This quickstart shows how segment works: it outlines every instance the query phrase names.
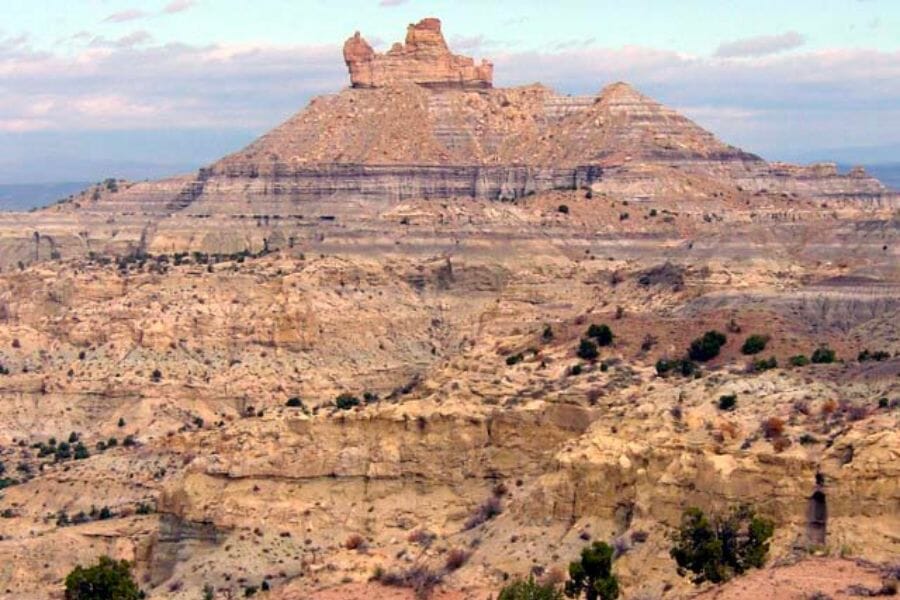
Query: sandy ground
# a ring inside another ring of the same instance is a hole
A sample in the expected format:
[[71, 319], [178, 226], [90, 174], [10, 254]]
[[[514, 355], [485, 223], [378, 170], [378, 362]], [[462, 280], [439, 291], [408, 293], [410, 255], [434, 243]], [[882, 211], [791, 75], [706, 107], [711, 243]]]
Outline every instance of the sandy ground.
[[880, 590], [882, 585], [882, 576], [876, 568], [860, 565], [853, 561], [835, 558], [814, 558], [789, 566], [777, 567], [751, 572], [725, 585], [696, 595], [695, 600], [810, 600], [817, 593], [824, 594], [833, 599], [858, 598], [859, 594], [853, 594], [847, 589], [855, 585], [862, 586], [874, 591]]

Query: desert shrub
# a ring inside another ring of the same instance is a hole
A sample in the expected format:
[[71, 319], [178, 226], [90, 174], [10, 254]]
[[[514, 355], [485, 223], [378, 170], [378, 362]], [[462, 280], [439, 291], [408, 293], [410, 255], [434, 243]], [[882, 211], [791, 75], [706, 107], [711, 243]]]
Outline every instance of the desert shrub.
[[792, 366], [797, 367], [801, 367], [809, 365], [810, 361], [808, 357], [804, 355], [795, 355], [789, 358], [789, 362]]
[[542, 584], [535, 582], [533, 576], [526, 580], [520, 579], [516, 580], [502, 588], [498, 596], [497, 600], [563, 600], [563, 593], [551, 583]]
[[124, 438], [123, 442], [123, 446], [126, 447], [132, 447], [136, 445], [136, 441], [133, 435], [128, 435]]
[[464, 549], [454, 548], [448, 554], [445, 560], [445, 569], [449, 572], [455, 571], [462, 567], [468, 560], [471, 553]]
[[694, 375], [698, 369], [696, 363], [687, 359], [677, 359], [673, 360], [667, 359], [659, 359], [655, 366], [658, 375], [665, 376], [672, 372], [686, 377]]
[[767, 359], [762, 359], [754, 360], [751, 365], [752, 372], [761, 372], [777, 368], [778, 365], [776, 357], [771, 357]]
[[113, 514], [111, 510], [108, 506], [103, 506], [100, 510], [97, 517], [100, 520], [107, 520], [113, 517]]
[[90, 454], [86, 446], [82, 442], [78, 442], [74, 448], [74, 458], [77, 460], [81, 460], [89, 458]]
[[347, 393], [342, 393], [337, 397], [335, 401], [335, 405], [338, 409], [343, 410], [349, 410], [354, 407], [359, 405], [360, 403], [359, 399], [351, 394]]
[[78, 566], [65, 578], [65, 600], [136, 600], [141, 597], [141, 593], [131, 574], [131, 565], [126, 561], [116, 561], [106, 556], [102, 556], [96, 565], [86, 568]]
[[522, 361], [524, 357], [523, 353], [519, 353], [508, 356], [505, 361], [508, 366], [512, 366]]
[[[878, 401], [878, 407], [881, 409], [888, 409], [889, 407], [889, 402], [887, 397], [881, 397]], [[0, 475], [2, 475], [2, 468], [0, 468]]]
[[703, 336], [692, 341], [689, 348], [688, 354], [690, 359], [699, 362], [704, 362], [714, 359], [719, 353], [721, 348], [727, 341], [727, 337], [723, 334], [717, 331], [712, 330], [706, 332]]
[[576, 364], [571, 367], [569, 373], [572, 376], [577, 376], [581, 374], [583, 370], [583, 366], [580, 364]]
[[784, 421], [778, 417], [771, 417], [763, 421], [761, 428], [764, 435], [767, 439], [772, 439], [782, 435], [784, 431]]
[[552, 327], [549, 325], [545, 325], [541, 335], [543, 342], [551, 342], [554, 338], [554, 333]]
[[427, 548], [433, 543], [437, 536], [425, 529], [416, 529], [407, 536], [407, 541], [418, 545]]
[[429, 598], [434, 588], [443, 581], [443, 573], [420, 565], [415, 565], [406, 570], [397, 572], [393, 571], [387, 572], [380, 568], [375, 571], [373, 579], [386, 586], [412, 588], [417, 599], [422, 600]]
[[464, 525], [464, 530], [471, 530], [494, 518], [502, 513], [502, 505], [500, 499], [496, 496], [492, 496], [478, 507], [474, 513], [469, 518]]
[[746, 355], [754, 355], [764, 350], [769, 340], [769, 335], [752, 334], [747, 338], [741, 348], [741, 352]]
[[829, 364], [834, 362], [836, 357], [835, 352], [827, 346], [821, 346], [813, 352], [810, 358], [813, 364]]
[[891, 356], [889, 352], [881, 350], [873, 352], [870, 352], [867, 348], [858, 354], [858, 361], [861, 362], [873, 361], [880, 362], [886, 360], [888, 360]]
[[562, 204], [558, 206], [558, 212], [564, 214], [569, 214], [570, 210], [568, 206], [564, 204]]
[[583, 338], [580, 343], [576, 353], [578, 357], [587, 360], [595, 360], [599, 355], [598, 349], [596, 343], [587, 338]]
[[612, 573], [613, 548], [604, 542], [597, 541], [582, 549], [580, 560], [569, 563], [569, 578], [565, 586], [565, 595], [571, 598], [578, 598], [583, 596], [586, 600], [613, 600], [619, 596], [619, 589], [617, 577]]
[[609, 326], [605, 324], [593, 324], [589, 326], [586, 334], [588, 338], [593, 338], [596, 342], [598, 346], [603, 347], [611, 345], [613, 341], [614, 336]]
[[745, 506], [734, 509], [728, 516], [708, 518], [699, 508], [689, 508], [684, 512], [680, 528], [675, 534], [670, 554], [676, 561], [681, 575], [689, 571], [694, 574], [693, 581], [698, 584], [706, 581], [717, 583], [725, 581], [750, 569], [763, 566], [769, 547], [769, 541], [775, 530], [771, 521], [757, 516], [751, 508]]
[[355, 550], [364, 551], [367, 545], [365, 539], [361, 535], [357, 534], [352, 534], [345, 540], [344, 547], [349, 550]]
[[736, 399], [737, 399], [735, 394], [730, 394], [726, 395], [720, 395], [718, 402], [718, 409], [726, 411], [733, 410], [736, 405]]
[[292, 408], [303, 408], [303, 404], [302, 400], [298, 397], [291, 397], [286, 401], [286, 406]]
[[152, 373], [150, 378], [153, 383], [157, 383], [161, 382], [162, 378], [162, 372], [158, 369], [154, 369]]

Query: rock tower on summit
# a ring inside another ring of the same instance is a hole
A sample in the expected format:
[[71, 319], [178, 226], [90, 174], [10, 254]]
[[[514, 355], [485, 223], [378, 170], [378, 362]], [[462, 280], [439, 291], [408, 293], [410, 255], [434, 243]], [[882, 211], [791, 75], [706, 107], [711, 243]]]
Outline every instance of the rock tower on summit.
[[383, 54], [375, 52], [358, 31], [344, 43], [343, 54], [350, 73], [353, 88], [377, 88], [399, 83], [413, 83], [432, 88], [485, 89], [492, 87], [493, 65], [483, 59], [479, 65], [472, 58], [453, 54], [449, 49], [441, 31], [441, 21], [436, 18], [427, 18], [408, 26], [405, 44], [395, 43], [389, 51]]

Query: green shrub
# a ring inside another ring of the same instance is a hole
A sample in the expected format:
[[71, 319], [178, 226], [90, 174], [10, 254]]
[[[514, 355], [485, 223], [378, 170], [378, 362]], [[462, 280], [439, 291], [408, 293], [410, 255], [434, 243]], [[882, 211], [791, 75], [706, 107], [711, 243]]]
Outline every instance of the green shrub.
[[292, 408], [303, 408], [303, 404], [302, 400], [298, 397], [293, 397], [288, 399], [285, 406]]
[[706, 362], [718, 356], [721, 348], [727, 342], [727, 337], [723, 334], [717, 331], [712, 330], [706, 332], [703, 336], [692, 341], [689, 348], [688, 354], [690, 359], [699, 362]]
[[670, 373], [676, 373], [686, 377], [692, 376], [698, 372], [698, 368], [696, 364], [690, 360], [686, 359], [678, 359], [674, 360], [664, 359], [659, 359], [655, 366], [658, 375], [665, 376]]
[[789, 360], [790, 365], [796, 367], [801, 367], [809, 365], [810, 361], [808, 357], [804, 355], [793, 355]]
[[576, 353], [579, 358], [592, 361], [596, 359], [599, 355], [598, 349], [596, 343], [588, 339], [583, 338], [580, 343]]
[[811, 356], [811, 362], [814, 364], [829, 364], [834, 362], [836, 357], [835, 352], [827, 346], [821, 346], [815, 350]]
[[65, 600], [137, 600], [141, 597], [141, 593], [131, 574], [130, 565], [127, 561], [115, 561], [107, 556], [102, 556], [97, 564], [88, 568], [78, 566], [65, 578]]
[[775, 357], [771, 357], [768, 359], [761, 359], [753, 361], [752, 366], [752, 370], [755, 372], [760, 372], [776, 368], [778, 367], [777, 360]]
[[359, 399], [351, 394], [347, 393], [342, 393], [337, 397], [335, 401], [335, 405], [338, 409], [343, 410], [349, 410], [354, 407], [359, 405], [360, 403]]
[[518, 579], [505, 586], [500, 592], [497, 600], [563, 600], [563, 595], [553, 584], [540, 584], [536, 582], [532, 576], [526, 580]]
[[677, 562], [680, 574], [690, 571], [694, 574], [693, 581], [698, 584], [707, 581], [714, 583], [723, 582], [752, 568], [763, 567], [769, 547], [769, 540], [775, 531], [771, 521], [756, 516], [753, 510], [747, 507], [739, 507], [726, 516], [709, 518], [698, 508], [689, 508], [684, 512], [680, 528], [674, 537], [674, 545], [669, 553]]
[[565, 586], [565, 595], [571, 598], [578, 598], [582, 596], [587, 600], [615, 600], [619, 594], [618, 578], [612, 573], [613, 548], [604, 542], [596, 541], [592, 544], [582, 549], [580, 560], [569, 564], [569, 578]]
[[593, 338], [596, 342], [598, 346], [603, 347], [611, 345], [613, 341], [614, 336], [609, 326], [605, 324], [595, 325], [597, 324], [592, 324], [588, 329], [586, 334], [588, 338]]
[[508, 356], [505, 361], [508, 366], [512, 366], [520, 362], [524, 359], [524, 355], [522, 353], [519, 353]]
[[736, 405], [736, 394], [730, 394], [728, 395], [723, 395], [719, 397], [718, 406], [719, 409], [725, 411], [729, 411], [734, 409]]
[[880, 362], [886, 360], [888, 360], [891, 356], [889, 352], [882, 350], [870, 352], [867, 348], [858, 354], [858, 361], [861, 362], [873, 361]]
[[741, 352], [746, 355], [752, 355], [757, 354], [765, 349], [769, 340], [769, 336], [757, 334], [753, 334], [748, 337], [742, 346]]
[[90, 454], [88, 450], [84, 444], [79, 441], [76, 445], [74, 449], [74, 458], [77, 460], [81, 460], [89, 458]]

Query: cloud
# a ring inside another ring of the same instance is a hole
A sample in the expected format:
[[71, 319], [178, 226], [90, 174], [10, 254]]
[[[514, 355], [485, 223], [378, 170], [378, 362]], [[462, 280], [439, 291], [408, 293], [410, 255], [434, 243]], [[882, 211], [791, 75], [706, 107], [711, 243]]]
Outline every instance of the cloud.
[[106, 17], [102, 22], [111, 23], [121, 23], [140, 19], [148, 17], [149, 13], [139, 9], [130, 9], [114, 13]]
[[723, 58], [742, 57], [755, 57], [778, 53], [800, 47], [805, 44], [805, 37], [799, 33], [792, 30], [781, 34], [765, 36], [759, 36], [739, 39], [729, 42], [722, 43], [715, 52], [715, 56]]
[[166, 14], [173, 14], [186, 11], [197, 5], [197, 0], [173, 0], [164, 7], [162, 12]]
[[390, 7], [399, 6], [407, 3], [409, 0], [380, 0], [379, 6], [384, 7]]

